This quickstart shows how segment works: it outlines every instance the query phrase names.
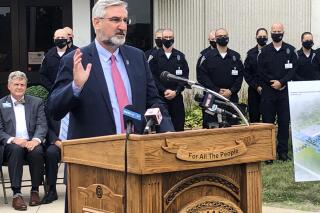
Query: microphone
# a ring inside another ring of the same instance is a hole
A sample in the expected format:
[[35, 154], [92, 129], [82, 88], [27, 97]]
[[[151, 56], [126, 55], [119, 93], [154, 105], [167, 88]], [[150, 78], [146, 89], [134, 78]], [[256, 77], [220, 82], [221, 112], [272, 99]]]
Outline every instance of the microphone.
[[149, 134], [151, 131], [151, 127], [155, 125], [159, 125], [161, 123], [162, 119], [162, 115], [160, 109], [161, 108], [149, 108], [144, 115], [145, 119], [146, 119], [147, 123], [144, 130], [144, 134]]
[[135, 107], [132, 105], [128, 105], [124, 108], [123, 113], [123, 118], [125, 126], [126, 132], [129, 134], [133, 133], [132, 132], [133, 126], [137, 125], [140, 122], [142, 122], [142, 115], [139, 113], [137, 113], [136, 107]]
[[179, 77], [168, 72], [169, 71], [164, 71], [160, 74], [160, 78], [162, 81], [173, 82], [184, 83], [187, 88], [191, 88], [192, 85], [200, 85], [194, 81], [189, 80], [185, 78]]
[[219, 108], [218, 106], [214, 104], [211, 108], [206, 108], [205, 112], [206, 112], [212, 115], [212, 113], [215, 114], [213, 113], [221, 114], [225, 114], [231, 116], [233, 118], [237, 119], [238, 117], [238, 116], [224, 109]]

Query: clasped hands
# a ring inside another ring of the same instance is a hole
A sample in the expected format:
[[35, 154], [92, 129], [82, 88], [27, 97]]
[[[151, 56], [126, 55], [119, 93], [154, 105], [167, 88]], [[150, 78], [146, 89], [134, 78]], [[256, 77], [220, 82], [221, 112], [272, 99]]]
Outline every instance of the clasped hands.
[[34, 139], [29, 141], [26, 139], [15, 137], [12, 141], [12, 143], [24, 148], [26, 148], [29, 150], [27, 151], [32, 151], [35, 147], [39, 145], [40, 143], [39, 141], [35, 140]]
[[222, 88], [219, 90], [219, 94], [223, 96], [224, 97], [229, 99], [232, 94], [231, 90]]
[[286, 86], [282, 86], [282, 84], [277, 80], [270, 80], [271, 86], [272, 88], [280, 91], [286, 88]]
[[169, 89], [167, 89], [166, 91], [165, 89], [164, 96], [167, 100], [171, 100], [175, 98], [177, 94], [176, 95], [176, 91]]

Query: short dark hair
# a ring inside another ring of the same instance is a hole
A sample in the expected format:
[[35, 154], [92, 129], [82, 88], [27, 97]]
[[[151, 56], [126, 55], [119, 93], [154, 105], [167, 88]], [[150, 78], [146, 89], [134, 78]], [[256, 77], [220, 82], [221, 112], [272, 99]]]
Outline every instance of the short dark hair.
[[263, 28], [258, 28], [256, 32], [256, 37], [260, 31], [265, 31], [268, 35], [268, 33], [267, 29]]
[[313, 36], [311, 32], [306, 32], [302, 33], [301, 38], [301, 40], [302, 42], [305, 35], [309, 35]]

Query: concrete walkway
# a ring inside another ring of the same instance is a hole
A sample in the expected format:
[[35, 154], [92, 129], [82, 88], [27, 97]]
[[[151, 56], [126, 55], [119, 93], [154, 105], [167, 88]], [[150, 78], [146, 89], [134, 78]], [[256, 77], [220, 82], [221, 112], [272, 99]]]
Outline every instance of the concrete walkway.
[[[65, 185], [61, 184], [57, 184], [57, 188], [59, 199], [50, 204], [43, 205], [35, 207], [32, 207], [28, 206], [26, 213], [64, 213], [64, 207], [65, 189]], [[9, 200], [9, 204], [4, 204], [3, 192], [0, 184], [0, 213], [15, 213], [19, 212], [15, 210], [11, 207], [12, 195], [11, 190], [7, 188], [7, 195]], [[262, 213], [320, 213], [320, 211], [318, 212], [309, 212], [287, 209], [285, 209], [269, 207], [264, 206], [263, 209]], [[30, 187], [23, 187], [22, 190], [23, 196], [26, 203], [28, 203], [29, 199]], [[29, 174], [28, 167], [24, 167], [24, 179], [25, 179], [29, 178]], [[63, 164], [60, 169], [59, 167], [59, 172], [58, 177], [63, 177]], [[7, 168], [5, 166], [3, 169], [5, 178], [8, 178]], [[42, 198], [44, 194], [43, 187], [40, 187], [40, 197]]]

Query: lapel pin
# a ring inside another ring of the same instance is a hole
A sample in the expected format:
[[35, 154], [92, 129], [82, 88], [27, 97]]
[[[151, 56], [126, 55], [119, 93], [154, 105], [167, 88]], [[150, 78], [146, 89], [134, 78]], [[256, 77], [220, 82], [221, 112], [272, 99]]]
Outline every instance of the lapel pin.
[[126, 61], [126, 65], [129, 65], [129, 61], [127, 59]]

